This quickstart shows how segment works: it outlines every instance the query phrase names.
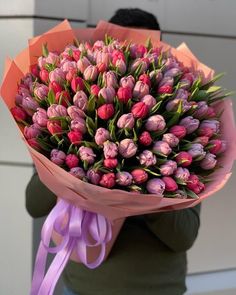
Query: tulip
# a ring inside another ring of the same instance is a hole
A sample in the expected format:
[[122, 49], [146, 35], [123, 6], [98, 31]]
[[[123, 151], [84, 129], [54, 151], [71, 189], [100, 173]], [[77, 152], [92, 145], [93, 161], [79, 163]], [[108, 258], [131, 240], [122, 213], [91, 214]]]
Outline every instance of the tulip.
[[87, 177], [90, 183], [91, 182], [93, 184], [98, 185], [101, 179], [102, 175], [103, 174], [99, 171], [97, 171], [93, 169], [89, 169], [87, 172]]
[[136, 154], [137, 150], [137, 147], [133, 140], [131, 139], [125, 138], [127, 139], [123, 139], [119, 144], [119, 152], [124, 158], [128, 158], [132, 157]]
[[96, 57], [96, 62], [97, 66], [99, 64], [104, 64], [105, 68], [106, 69], [107, 69], [111, 61], [111, 56], [108, 52], [98, 51]]
[[46, 63], [46, 58], [42, 56], [41, 55], [38, 59], [38, 65], [41, 69], [45, 67]]
[[59, 122], [55, 121], [52, 121], [48, 120], [47, 124], [47, 128], [49, 132], [53, 135], [62, 133], [62, 128]]
[[227, 146], [226, 141], [224, 140], [219, 140], [215, 139], [217, 140], [212, 140], [208, 143], [211, 144], [212, 144], [215, 146], [211, 148], [209, 150], [210, 153], [218, 155], [219, 154], [225, 151]]
[[212, 128], [208, 127], [203, 127], [200, 125], [199, 129], [197, 131], [198, 135], [202, 136], [201, 137], [205, 136], [203, 137], [207, 137], [209, 138], [213, 136], [214, 134], [214, 130]]
[[80, 158], [82, 161], [86, 161], [89, 164], [93, 164], [95, 160], [96, 154], [94, 154], [93, 150], [91, 148], [82, 146], [79, 149], [79, 154]]
[[105, 165], [103, 166], [109, 169], [115, 169], [113, 168], [117, 167], [118, 163], [118, 160], [117, 159], [113, 159], [107, 158], [109, 159], [104, 159], [103, 164]]
[[203, 120], [200, 125], [199, 130], [200, 134], [203, 135], [201, 131], [205, 129], [203, 128], [209, 128], [213, 134], [215, 133], [219, 133], [220, 129], [220, 125], [219, 121], [215, 120]]
[[76, 93], [73, 98], [73, 102], [75, 106], [76, 106], [83, 111], [85, 111], [87, 108], [88, 104], [88, 100], [87, 96], [84, 91], [81, 90], [81, 91], [76, 92]]
[[26, 139], [28, 139], [35, 138], [41, 134], [41, 131], [38, 125], [36, 124], [32, 124], [34, 125], [26, 126], [24, 128], [24, 135]]
[[18, 106], [14, 106], [16, 107], [11, 108], [11, 112], [14, 118], [17, 122], [25, 121], [27, 118], [27, 114], [24, 109]]
[[64, 83], [65, 79], [65, 73], [61, 70], [63, 69], [57, 68], [56, 69], [50, 72], [49, 74], [49, 78], [50, 82], [56, 82], [60, 84], [61, 86]]
[[171, 148], [176, 147], [179, 143], [179, 141], [178, 136], [177, 138], [174, 134], [170, 133], [167, 133], [163, 135], [162, 140], [163, 141], [167, 143], [168, 143]]
[[132, 91], [133, 89], [135, 84], [135, 80], [133, 76], [131, 75], [130, 75], [126, 77], [122, 77], [120, 81], [120, 86], [123, 87], [129, 87]]
[[67, 111], [66, 107], [65, 107], [62, 105], [52, 104], [47, 110], [47, 115], [49, 118], [58, 117], [66, 117], [67, 115]]
[[83, 57], [77, 61], [77, 66], [78, 70], [82, 73], [84, 73], [85, 69], [90, 65], [92, 64], [90, 62], [85, 56]]
[[76, 93], [78, 91], [84, 90], [84, 82], [82, 78], [80, 77], [75, 77], [73, 78], [72, 78], [71, 82], [71, 86], [72, 90]]
[[79, 49], [73, 49], [72, 55], [74, 60], [77, 62], [80, 58], [81, 52]]
[[78, 118], [71, 121], [71, 130], [76, 131], [78, 131], [82, 133], [83, 134], [85, 134], [87, 131], [86, 123], [84, 119], [82, 118]]
[[206, 102], [204, 101], [200, 101], [197, 103], [197, 107], [194, 112], [193, 115], [196, 118], [201, 119], [207, 115], [208, 110], [208, 106]]
[[70, 95], [68, 91], [60, 91], [62, 92], [57, 92], [55, 98], [56, 103], [60, 104], [65, 107], [67, 108], [71, 101], [71, 99]]
[[108, 120], [109, 119], [113, 116], [115, 111], [114, 108], [113, 104], [105, 104], [101, 106], [98, 109], [98, 117], [104, 120]]
[[155, 81], [153, 82], [157, 84], [163, 79], [163, 75], [161, 71], [162, 70], [154, 70], [152, 71], [151, 71], [149, 75], [150, 75], [151, 80]]
[[69, 173], [77, 178], [82, 180], [84, 179], [86, 175], [84, 170], [80, 167], [74, 167], [70, 169]]
[[104, 99], [106, 103], [112, 103], [114, 102], [114, 98], [116, 94], [116, 93], [113, 87], [104, 87], [100, 89], [98, 93], [98, 96], [102, 96]]
[[92, 65], [90, 65], [84, 70], [83, 75], [84, 79], [87, 81], [95, 81], [97, 79], [98, 73], [97, 67]]
[[30, 146], [36, 150], [39, 151], [41, 150], [41, 147], [36, 138], [30, 138], [32, 139], [28, 139], [27, 141]]
[[46, 127], [47, 125], [48, 119], [47, 112], [46, 110], [42, 108], [38, 108], [36, 112], [33, 115], [32, 119], [34, 123], [41, 127]]
[[100, 129], [97, 129], [95, 136], [95, 141], [97, 145], [102, 146], [103, 146], [104, 142], [105, 142], [110, 139], [110, 135], [109, 131], [103, 128], [98, 128]]
[[173, 192], [177, 190], [178, 188], [178, 186], [174, 179], [168, 176], [164, 176], [162, 179], [162, 180], [165, 184], [165, 190], [168, 192]]
[[92, 95], [97, 96], [99, 95], [100, 87], [98, 85], [94, 84], [90, 86], [92, 87], [90, 88], [91, 92]]
[[34, 91], [34, 95], [35, 95], [41, 100], [45, 99], [47, 97], [49, 89], [46, 85], [41, 85], [40, 83], [40, 86], [36, 87], [35, 87]]
[[187, 167], [187, 166], [191, 165], [192, 161], [192, 157], [188, 152], [182, 151], [181, 152], [180, 151], [176, 157], [176, 160], [177, 164], [183, 167]]
[[170, 154], [172, 150], [168, 144], [169, 143], [167, 143], [163, 141], [156, 141], [155, 143], [154, 141], [153, 151], [157, 153], [160, 153], [167, 156], [168, 155]]
[[146, 84], [150, 87], [151, 87], [151, 83], [150, 78], [147, 74], [143, 74], [139, 76], [139, 81], [141, 81]]
[[199, 143], [203, 146], [206, 146], [207, 145], [209, 141], [209, 137], [205, 136], [200, 136], [196, 138], [195, 138], [193, 142], [194, 143]]
[[49, 52], [48, 56], [45, 58], [46, 63], [52, 64], [56, 66], [58, 66], [60, 58], [59, 60], [59, 58], [58, 54], [57, 54], [53, 52]]
[[16, 94], [15, 98], [15, 102], [17, 106], [21, 106], [22, 104], [23, 96], [19, 94]]
[[129, 130], [133, 128], [135, 123], [135, 121], [134, 117], [132, 113], [127, 113], [129, 114], [124, 114], [118, 119], [117, 123], [117, 127], [121, 129], [129, 129]]
[[215, 168], [216, 164], [217, 164], [216, 155], [215, 155], [211, 153], [207, 153], [205, 157], [200, 163], [200, 167], [205, 170], [209, 170]]
[[66, 158], [66, 154], [64, 152], [57, 149], [53, 149], [51, 152], [50, 156], [50, 160], [55, 164], [60, 166], [64, 164]]
[[103, 73], [103, 82], [106, 87], [111, 86], [109, 87], [118, 88], [118, 84], [116, 75], [113, 71], [109, 71], [105, 73]]
[[208, 107], [207, 114], [206, 113], [206, 118], [212, 118], [216, 117], [216, 115], [215, 111], [213, 107]]
[[186, 192], [182, 190], [176, 190], [175, 193], [175, 198], [183, 199], [187, 199], [187, 197], [188, 197]]
[[147, 116], [148, 112], [148, 108], [145, 103], [141, 102], [137, 102], [139, 103], [136, 103], [132, 106], [131, 111], [131, 112], [135, 118], [143, 118]]
[[198, 176], [194, 174], [190, 174], [190, 175], [187, 182], [187, 186], [190, 190], [194, 190], [194, 189], [199, 183], [200, 182]]
[[165, 86], [169, 86], [173, 87], [174, 83], [174, 78], [172, 77], [163, 77], [163, 78], [160, 82], [158, 86], [158, 88], [163, 87], [161, 86], [167, 87]]
[[150, 117], [147, 120], [146, 125], [145, 123], [145, 128], [149, 131], [160, 131], [164, 130], [164, 129], [166, 125], [164, 118], [160, 115], [154, 115]]
[[119, 74], [124, 75], [127, 69], [126, 64], [122, 59], [118, 59], [115, 64], [115, 66], [117, 70], [119, 73]]
[[121, 171], [116, 174], [116, 181], [118, 185], [123, 186], [128, 186], [132, 184], [133, 178], [131, 174], [129, 172]]
[[68, 154], [66, 157], [65, 162], [66, 164], [70, 169], [78, 166], [79, 160], [77, 156], [73, 154]]
[[169, 160], [167, 161], [162, 165], [160, 167], [160, 171], [161, 175], [166, 176], [172, 175], [175, 171], [177, 168], [177, 163], [175, 161]]
[[165, 190], [165, 182], [158, 178], [154, 178], [152, 179], [147, 182], [147, 186], [146, 187], [148, 192], [152, 194], [157, 194], [162, 196]]
[[198, 129], [200, 123], [198, 119], [194, 119], [192, 116], [188, 116], [184, 118], [180, 121], [179, 125], [180, 124], [182, 127], [183, 125], [186, 129], [187, 134], [193, 133], [194, 131]]
[[83, 118], [85, 117], [85, 113], [79, 108], [77, 106], [71, 105], [73, 106], [69, 106], [67, 109], [67, 112], [69, 116], [72, 120], [76, 119]]
[[156, 164], [157, 160], [155, 155], [150, 151], [148, 150], [144, 150], [139, 156], [139, 160], [140, 164], [145, 166], [148, 167]]
[[147, 61], [142, 58], [137, 58], [139, 59], [134, 60], [132, 64], [131, 63], [131, 67], [130, 69], [133, 74], [139, 67], [139, 70], [140, 68], [139, 73], [143, 73], [147, 70], [148, 66], [148, 65]]
[[150, 133], [146, 131], [143, 131], [139, 137], [139, 140], [140, 144], [145, 145], [143, 146], [148, 146], [152, 143], [152, 139]]
[[134, 181], [136, 184], [140, 184], [146, 182], [148, 178], [148, 174], [142, 169], [134, 169], [131, 173], [132, 176]]
[[118, 148], [116, 144], [107, 140], [103, 144], [103, 149], [104, 155], [106, 159], [113, 158], [115, 158], [118, 154]]
[[173, 91], [173, 87], [169, 85], [162, 85], [164, 86], [160, 86], [157, 90], [158, 94], [171, 94]]
[[75, 61], [68, 61], [68, 60], [64, 62], [61, 66], [62, 71], [67, 74], [67, 73], [73, 71], [71, 72], [76, 73], [77, 69], [77, 65]]
[[206, 154], [205, 150], [204, 152], [204, 147], [199, 143], [193, 143], [188, 151], [188, 153], [192, 156], [193, 160], [195, 158], [197, 158], [197, 160], [200, 160], [204, 158]]
[[24, 98], [23, 96], [22, 103], [22, 107], [26, 112], [27, 114], [31, 115], [36, 111], [39, 106], [39, 105], [33, 98], [29, 96], [25, 96]]
[[177, 76], [181, 74], [181, 69], [178, 67], [174, 67], [168, 70], [164, 73], [164, 77], [171, 77], [175, 78]]
[[102, 186], [107, 188], [111, 188], [115, 186], [115, 174], [113, 173], [109, 173], [102, 175], [102, 177], [99, 183]]
[[144, 95], [146, 96], [142, 97], [140, 101], [144, 103], [145, 103], [148, 108], [149, 112], [156, 104], [156, 100], [153, 96], [149, 95]]
[[185, 138], [185, 136], [187, 132], [185, 127], [184, 126], [176, 125], [174, 126], [172, 126], [169, 130], [169, 132], [175, 135], [178, 139], [182, 139], [184, 136]]
[[71, 131], [67, 133], [67, 135], [71, 143], [75, 145], [79, 145], [81, 142], [83, 138], [83, 134], [79, 131]]
[[137, 81], [133, 89], [133, 97], [136, 98], [140, 99], [146, 95], [149, 94], [149, 86], [143, 82], [141, 81]]
[[181, 88], [185, 89], [189, 89], [191, 86], [195, 78], [192, 73], [185, 73], [182, 77], [180, 81], [181, 85]]
[[50, 82], [49, 85], [49, 90], [53, 90], [54, 94], [57, 94], [59, 91], [59, 93], [63, 90], [62, 86], [58, 83], [54, 81], [52, 82]]
[[183, 182], [187, 182], [190, 176], [190, 173], [188, 169], [186, 168], [178, 167], [175, 172], [175, 178], [181, 180]]
[[175, 98], [187, 101], [189, 97], [190, 93], [186, 90], [181, 88], [179, 89], [178, 89], [176, 93]]
[[126, 87], [120, 87], [117, 92], [117, 96], [120, 102], [121, 101], [123, 103], [127, 103], [132, 97], [132, 90], [130, 88]]

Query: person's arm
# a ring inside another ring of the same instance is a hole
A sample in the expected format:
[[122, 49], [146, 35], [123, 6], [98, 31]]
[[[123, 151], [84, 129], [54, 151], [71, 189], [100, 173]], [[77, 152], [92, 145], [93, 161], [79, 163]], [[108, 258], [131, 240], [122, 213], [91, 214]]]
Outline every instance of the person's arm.
[[34, 174], [31, 179], [27, 186], [26, 191], [26, 208], [28, 212], [31, 216], [35, 218], [44, 216], [48, 214], [56, 204], [56, 197], [40, 180], [37, 173], [34, 173]]
[[200, 212], [200, 204], [192, 208], [184, 209], [175, 211], [159, 213], [144, 215], [145, 222], [150, 230], [167, 246], [171, 249], [176, 252], [180, 252], [188, 250], [193, 244], [197, 236], [200, 224], [200, 220], [199, 216]]

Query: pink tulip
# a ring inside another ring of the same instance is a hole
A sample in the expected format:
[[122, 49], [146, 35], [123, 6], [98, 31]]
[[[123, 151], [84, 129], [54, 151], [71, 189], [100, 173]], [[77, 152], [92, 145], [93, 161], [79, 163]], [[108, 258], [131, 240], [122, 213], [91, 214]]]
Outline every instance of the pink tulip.
[[66, 107], [65, 107], [62, 105], [52, 104], [47, 110], [47, 115], [49, 118], [58, 117], [66, 117], [67, 115], [67, 111]]
[[46, 110], [42, 108], [38, 108], [36, 112], [34, 113], [32, 118], [33, 122], [40, 126], [41, 127], [46, 127], [47, 125], [48, 119], [47, 112]]
[[84, 90], [84, 83], [82, 78], [80, 77], [74, 77], [73, 79], [72, 77], [71, 83], [71, 87], [74, 92], [81, 91], [79, 90]]
[[124, 114], [118, 119], [117, 123], [117, 127], [121, 129], [132, 129], [134, 127], [135, 121], [134, 117], [132, 113], [127, 113], [129, 114]]
[[148, 118], [146, 123], [145, 126], [146, 130], [151, 131], [161, 131], [165, 129], [166, 124], [164, 118], [160, 115], [154, 115]]
[[178, 139], [182, 139], [184, 136], [185, 138], [185, 136], [187, 132], [185, 127], [184, 126], [176, 125], [174, 126], [172, 126], [169, 130], [169, 132], [175, 135]]
[[143, 131], [139, 137], [139, 140], [140, 144], [145, 145], [143, 146], [148, 146], [152, 143], [152, 139], [150, 133], [146, 131]]
[[126, 87], [120, 87], [117, 92], [117, 96], [119, 100], [120, 102], [121, 100], [121, 102], [126, 104], [132, 97], [132, 90], [130, 88]]
[[136, 98], [140, 99], [146, 95], [149, 94], [149, 86], [143, 82], [141, 81], [137, 81], [133, 89], [133, 97]]
[[82, 73], [84, 73], [85, 69], [90, 65], [92, 64], [90, 62], [85, 56], [83, 57], [77, 61], [77, 66], [78, 70]]
[[123, 186], [128, 186], [132, 184], [133, 178], [131, 174], [129, 172], [121, 171], [116, 174], [116, 181], [118, 185]]
[[145, 166], [147, 167], [155, 165], [157, 161], [156, 157], [152, 152], [148, 150], [144, 150], [139, 156], [139, 160], [140, 164]]
[[100, 129], [97, 129], [95, 136], [95, 141], [97, 145], [102, 146], [103, 146], [104, 142], [105, 142], [110, 139], [110, 135], [109, 131], [103, 128], [98, 128]]
[[57, 68], [56, 69], [50, 72], [49, 74], [49, 78], [50, 82], [56, 82], [60, 84], [61, 86], [64, 83], [65, 79], [65, 73], [61, 70], [63, 69]]
[[49, 89], [46, 85], [41, 84], [40, 86], [36, 87], [35, 87], [34, 91], [34, 95], [35, 95], [41, 100], [45, 99], [47, 97]]
[[148, 178], [148, 174], [142, 169], [134, 169], [131, 173], [132, 176], [134, 181], [136, 184], [140, 184], [146, 182]]
[[104, 87], [99, 90], [98, 96], [102, 96], [104, 99], [106, 103], [112, 103], [114, 102], [114, 98], [116, 94], [115, 90], [114, 88], [109, 86], [110, 87]]
[[81, 91], [76, 92], [76, 93], [73, 98], [73, 102], [75, 106], [76, 106], [83, 111], [85, 111], [87, 108], [88, 104], [88, 100], [87, 96], [84, 91], [81, 90]]
[[176, 160], [177, 164], [183, 167], [187, 167], [187, 166], [191, 165], [192, 161], [192, 157], [188, 152], [182, 151], [181, 152], [180, 151], [176, 157]]
[[12, 108], [11, 107], [11, 112], [14, 118], [17, 122], [25, 121], [27, 117], [27, 114], [23, 108], [16, 106]]
[[77, 156], [73, 154], [68, 154], [66, 157], [65, 162], [66, 164], [70, 169], [78, 166], [79, 160]]
[[113, 158], [115, 158], [118, 154], [118, 146], [114, 143], [107, 140], [103, 144], [103, 149], [104, 155], [106, 159]]
[[177, 163], [175, 161], [169, 160], [167, 161], [162, 165], [160, 167], [160, 171], [161, 175], [165, 176], [169, 176], [173, 174], [177, 168]]
[[94, 154], [93, 150], [91, 148], [82, 146], [79, 149], [79, 154], [80, 158], [82, 161], [86, 161], [89, 164], [93, 164], [95, 160], [96, 154]]
[[173, 192], [177, 190], [178, 188], [178, 186], [174, 179], [168, 176], [164, 176], [162, 179], [162, 180], [165, 184], [165, 190], [168, 192]]
[[175, 172], [175, 178], [180, 180], [184, 182], [187, 182], [190, 176], [190, 173], [188, 169], [186, 168], [178, 167], [176, 171]]
[[148, 108], [149, 111], [155, 106], [157, 102], [155, 98], [153, 96], [149, 95], [144, 95], [146, 96], [142, 97], [140, 101], [144, 103], [145, 103]]
[[165, 182], [158, 178], [154, 178], [152, 179], [147, 182], [147, 187], [146, 185], [147, 190], [150, 194], [154, 194], [163, 195], [163, 194], [165, 190]]
[[104, 167], [109, 168], [107, 169], [112, 169], [116, 168], [118, 164], [118, 160], [115, 158], [111, 159], [111, 158], [107, 159], [104, 159], [103, 163]]
[[87, 81], [95, 81], [97, 79], [98, 73], [97, 67], [92, 65], [90, 65], [84, 70], [83, 75], [84, 79]]
[[130, 75], [126, 77], [122, 77], [120, 80], [120, 86], [123, 87], [129, 87], [132, 91], [133, 89], [135, 84], [135, 80], [133, 76], [131, 75]]
[[136, 154], [137, 150], [137, 147], [133, 140], [131, 139], [125, 138], [127, 139], [123, 139], [119, 144], [119, 152], [124, 158], [128, 158], [132, 157]]
[[145, 103], [141, 102], [137, 102], [139, 103], [136, 103], [132, 106], [131, 111], [131, 112], [135, 118], [143, 118], [147, 116], [148, 112], [148, 108]]
[[215, 159], [216, 157], [215, 155], [211, 153], [207, 153], [205, 157], [200, 163], [200, 167], [205, 170], [209, 170], [215, 168], [216, 164], [217, 164], [217, 160]]
[[111, 87], [116, 88], [114, 89], [118, 88], [118, 84], [116, 75], [113, 71], [109, 71], [105, 73], [103, 73], [103, 82], [106, 87], [110, 86]]
[[171, 148], [176, 147], [179, 143], [179, 141], [178, 136], [177, 138], [174, 134], [170, 133], [167, 133], [163, 135], [162, 140], [163, 141], [167, 143], [168, 143]]
[[79, 108], [77, 106], [71, 105], [73, 106], [69, 106], [67, 109], [67, 112], [69, 116], [72, 120], [75, 119], [83, 118], [85, 117], [85, 113]]
[[172, 150], [168, 144], [169, 143], [167, 143], [163, 141], [156, 141], [155, 143], [154, 141], [153, 151], [157, 153], [160, 153], [167, 156], [168, 155], [170, 154]]
[[59, 122], [55, 121], [50, 121], [48, 120], [47, 124], [47, 128], [49, 132], [53, 135], [62, 133], [62, 128]]
[[93, 169], [89, 169], [87, 172], [87, 177], [90, 183], [91, 182], [93, 184], [98, 185], [101, 179], [102, 175], [103, 174], [99, 171], [97, 171]]
[[98, 109], [97, 113], [99, 118], [104, 119], [102, 120], [107, 120], [111, 118], [114, 115], [115, 111], [113, 104], [105, 104], [101, 106]]
[[106, 188], [111, 188], [115, 186], [115, 174], [113, 173], [109, 173], [102, 175], [102, 177], [99, 183], [102, 186]]
[[38, 125], [36, 124], [32, 124], [34, 125], [26, 126], [24, 128], [24, 135], [26, 139], [30, 139], [35, 138], [41, 134], [41, 131]]
[[83, 138], [83, 134], [79, 131], [71, 131], [67, 133], [67, 135], [69, 139], [72, 144], [77, 145], [81, 144], [81, 142]]
[[78, 118], [71, 121], [71, 130], [81, 132], [83, 134], [85, 134], [87, 131], [86, 123], [84, 119], [82, 118]]

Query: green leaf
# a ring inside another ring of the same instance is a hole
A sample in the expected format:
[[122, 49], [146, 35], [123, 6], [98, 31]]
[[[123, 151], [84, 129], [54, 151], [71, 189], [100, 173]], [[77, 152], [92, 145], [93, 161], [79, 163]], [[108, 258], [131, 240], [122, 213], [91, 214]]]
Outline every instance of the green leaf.
[[155, 105], [154, 105], [150, 111], [150, 115], [152, 115], [156, 113], [160, 107], [162, 103], [162, 101], [157, 102]]
[[102, 95], [99, 95], [98, 99], [97, 100], [97, 107], [99, 107], [104, 104], [105, 104], [105, 100]]
[[215, 76], [209, 81], [205, 84], [202, 85], [201, 89], [208, 89], [209, 87], [210, 86], [216, 82], [216, 81], [220, 79], [224, 76], [225, 76], [226, 73], [224, 72], [222, 73], [220, 73]]
[[178, 178], [175, 179], [175, 180], [177, 184], [183, 185], [187, 185], [187, 183]]
[[93, 95], [91, 95], [89, 99], [87, 109], [88, 113], [93, 113], [95, 109], [95, 102], [96, 104], [95, 96]]
[[212, 93], [217, 92], [223, 88], [220, 86], [212, 86], [205, 91], [208, 93]]
[[51, 151], [53, 147], [52, 145], [47, 143], [47, 140], [43, 139], [39, 137], [37, 137], [36, 140], [39, 144], [42, 149], [49, 152]]
[[173, 126], [174, 125], [178, 122], [181, 115], [183, 111], [182, 104], [183, 103], [182, 100], [181, 100], [178, 105], [178, 109], [177, 110], [171, 119], [167, 122], [166, 126], [169, 127]]
[[86, 119], [86, 126], [89, 134], [93, 137], [95, 134], [95, 124], [91, 117], [87, 116]]
[[223, 99], [227, 97], [233, 96], [235, 93], [236, 92], [232, 91], [230, 92], [224, 94], [224, 95], [217, 97], [216, 97], [209, 99], [209, 104], [210, 104]]
[[143, 122], [141, 118], [140, 118], [136, 121], [135, 126], [136, 124], [136, 129], [139, 130], [142, 126]]
[[153, 153], [159, 156], [161, 156], [167, 158], [167, 155], [164, 154], [160, 152], [152, 150]]
[[187, 188], [183, 188], [183, 189], [186, 193], [187, 195], [193, 199], [199, 199], [199, 196], [192, 191]]
[[83, 80], [84, 85], [88, 93], [91, 93], [91, 87], [89, 83], [85, 80]]
[[98, 149], [98, 145], [94, 142], [85, 141], [81, 141], [81, 145], [82, 144], [87, 147]]
[[47, 100], [48, 101], [50, 105], [55, 104], [55, 95], [53, 91], [54, 90], [49, 90]]
[[161, 176], [161, 174], [159, 174], [147, 168], [144, 168], [145, 171], [149, 174], [156, 176]]
[[151, 38], [149, 37], [146, 42], [145, 45], [145, 46], [149, 52], [150, 49], [152, 49], [153, 45], [152, 46]]
[[47, 46], [47, 43], [46, 43], [42, 45], [42, 53], [44, 57], [47, 57], [49, 53]]
[[133, 136], [133, 141], [136, 142], [138, 141], [138, 137], [136, 132], [134, 127], [133, 130], [133, 134], [134, 138]]

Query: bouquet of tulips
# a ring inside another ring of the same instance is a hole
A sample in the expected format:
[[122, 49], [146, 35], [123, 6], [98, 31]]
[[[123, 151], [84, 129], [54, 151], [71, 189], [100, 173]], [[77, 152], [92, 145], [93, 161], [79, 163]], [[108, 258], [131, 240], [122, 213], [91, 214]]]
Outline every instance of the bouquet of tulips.
[[[185, 45], [176, 50], [154, 38], [153, 32], [142, 30], [138, 33], [133, 29], [129, 30], [102, 22], [97, 29], [74, 31], [70, 28], [57, 29], [32, 40], [28, 52], [30, 60], [22, 62], [22, 55], [9, 67], [4, 81], [14, 80], [13, 90], [9, 95], [6, 81], [2, 88], [2, 94], [16, 121], [21, 125], [21, 129], [41, 179], [61, 199], [66, 200], [66, 204], [59, 202], [51, 216], [49, 237], [55, 229], [64, 239], [69, 236], [68, 242], [77, 238], [64, 230], [63, 221], [68, 227], [75, 215], [80, 220], [83, 234], [77, 237], [83, 245], [91, 247], [91, 242], [84, 236], [89, 231], [96, 247], [99, 243], [104, 246], [111, 240], [111, 224], [108, 220], [117, 220], [132, 215], [186, 208], [195, 205], [224, 185], [230, 175], [230, 171], [235, 157], [235, 130], [231, 102], [223, 99], [230, 95], [214, 84], [222, 75], [213, 76], [213, 71], [198, 61]], [[82, 254], [78, 258], [92, 269], [104, 260], [104, 250], [98, 262], [90, 265]], [[48, 284], [42, 281], [31, 294], [41, 294]], [[67, 260], [75, 248], [75, 244], [61, 243], [67, 247]], [[20, 63], [26, 65], [22, 72], [16, 74], [15, 66]], [[96, 234], [89, 228], [94, 222], [99, 229]], [[42, 247], [49, 249], [49, 241], [46, 237], [47, 242], [42, 241]], [[59, 42], [59, 33], [66, 38]], [[100, 235], [106, 228], [102, 240]], [[95, 219], [91, 212], [101, 221]]]

